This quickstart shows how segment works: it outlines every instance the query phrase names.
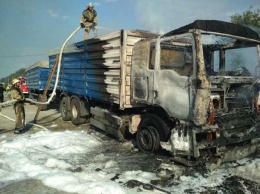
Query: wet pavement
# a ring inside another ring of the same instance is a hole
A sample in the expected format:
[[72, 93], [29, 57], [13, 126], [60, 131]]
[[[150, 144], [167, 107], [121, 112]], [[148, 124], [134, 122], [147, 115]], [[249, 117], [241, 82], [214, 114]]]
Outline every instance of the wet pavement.
[[[208, 172], [203, 169], [197, 169], [176, 164], [172, 160], [170, 156], [164, 153], [158, 154], [148, 154], [140, 153], [136, 147], [135, 142], [129, 139], [123, 142], [120, 142], [95, 129], [90, 128], [88, 124], [78, 126], [74, 126], [71, 122], [66, 122], [62, 121], [60, 114], [55, 108], [49, 109], [51, 110], [41, 112], [38, 119], [37, 124], [45, 127], [52, 131], [73, 130], [84, 130], [88, 133], [94, 135], [102, 140], [103, 146], [96, 150], [92, 153], [67, 156], [66, 160], [75, 166], [97, 164], [102, 164], [107, 161], [116, 161], [118, 165], [114, 168], [108, 168], [107, 171], [117, 174], [111, 180], [117, 181], [118, 177], [123, 171], [135, 171], [139, 170], [156, 173], [160, 179], [147, 184], [142, 185], [143, 183], [134, 180], [123, 183], [125, 187], [129, 187], [130, 188], [143, 186], [152, 191], [160, 189], [162, 193], [170, 193], [170, 187], [177, 187], [180, 183], [180, 175], [194, 176], [198, 173], [205, 177], [208, 177]], [[260, 193], [260, 184], [237, 176], [230, 176], [225, 179], [222, 185], [213, 188], [209, 186], [205, 188], [205, 192], [198, 192], [204, 194], [226, 193], [237, 194]], [[15, 182], [0, 182], [0, 193], [16, 193], [22, 194], [37, 193], [41, 194], [50, 193], [56, 194], [65, 193], [43, 185], [41, 181], [31, 179]], [[13, 122], [0, 116], [0, 121], [1, 125], [0, 130], [0, 135], [5, 135], [6, 140], [12, 140], [16, 136], [13, 132]], [[33, 121], [37, 109], [38, 108], [32, 105], [26, 105], [26, 120], [28, 124]], [[41, 130], [39, 127], [27, 124], [26, 129], [26, 133], [34, 133]], [[1, 112], [9, 117], [14, 118], [14, 113], [12, 107], [8, 107]], [[189, 189], [184, 191], [185, 194], [197, 193], [194, 189]], [[69, 169], [74, 172], [79, 172], [81, 171], [80, 167], [75, 169]], [[259, 154], [252, 157], [260, 158]], [[96, 171], [100, 171], [104, 169], [97, 168]]]
[[32, 179], [27, 179], [29, 180], [25, 180], [11, 183], [10, 182], [7, 186], [1, 187], [1, 181], [0, 184], [0, 193], [5, 194], [66, 194], [66, 192], [61, 191], [45, 186], [41, 181]]

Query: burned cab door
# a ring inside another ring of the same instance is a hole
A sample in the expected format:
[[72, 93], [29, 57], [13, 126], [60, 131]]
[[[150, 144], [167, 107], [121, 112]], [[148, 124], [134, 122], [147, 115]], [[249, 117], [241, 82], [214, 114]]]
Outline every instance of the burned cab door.
[[143, 102], [147, 102], [148, 98], [149, 79], [149, 76], [144, 75], [140, 75], [140, 76], [133, 77], [134, 81], [133, 96], [135, 100], [141, 101]]
[[157, 47], [161, 47], [156, 49], [157, 53], [157, 60], [155, 56], [155, 69], [153, 77], [153, 99], [152, 103], [157, 106], [159, 106], [166, 110], [170, 116], [182, 119], [186, 119], [190, 118], [192, 107], [193, 102], [194, 90], [191, 85], [191, 80], [194, 73], [193, 62], [192, 45], [186, 46], [175, 45], [164, 43], [160, 43], [162, 44], [157, 44]]
[[150, 46], [150, 41], [143, 41], [135, 44], [133, 51], [132, 66], [131, 78], [132, 94], [132, 98], [134, 102], [139, 103], [151, 104], [152, 102], [152, 96], [151, 98], [152, 93], [153, 83], [153, 77], [154, 71], [149, 69]]

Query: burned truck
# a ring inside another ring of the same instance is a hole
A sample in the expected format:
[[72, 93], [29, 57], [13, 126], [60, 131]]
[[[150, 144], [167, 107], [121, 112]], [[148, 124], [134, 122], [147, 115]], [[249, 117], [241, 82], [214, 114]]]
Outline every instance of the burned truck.
[[[243, 26], [221, 21], [211, 20], [197, 20], [190, 24], [162, 35], [141, 31], [124, 30], [73, 44], [64, 49], [57, 94], [60, 100], [60, 111], [64, 121], [71, 121], [76, 125], [88, 122], [94, 127], [98, 128], [120, 139], [124, 139], [127, 134], [132, 133], [141, 152], [157, 152], [162, 149], [168, 150], [173, 155], [175, 160], [187, 164], [197, 164], [201, 161], [206, 161], [211, 158], [216, 158], [226, 161], [239, 159], [253, 153], [257, 150], [260, 134], [259, 113], [260, 113], [258, 100], [260, 84], [259, 77], [259, 49], [260, 39], [257, 33], [249, 28]], [[50, 56], [50, 65], [54, 62], [57, 52], [53, 52]]]

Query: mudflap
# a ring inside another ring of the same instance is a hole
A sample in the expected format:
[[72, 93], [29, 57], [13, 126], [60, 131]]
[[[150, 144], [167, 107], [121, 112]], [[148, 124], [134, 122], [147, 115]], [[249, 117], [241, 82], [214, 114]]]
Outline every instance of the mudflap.
[[229, 162], [233, 161], [240, 160], [249, 156], [260, 151], [260, 138], [256, 139], [251, 143], [247, 145], [234, 147], [230, 149], [226, 149], [221, 151], [223, 153], [218, 157], [213, 157], [208, 160], [205, 164], [206, 169], [211, 171], [217, 168], [224, 162]]

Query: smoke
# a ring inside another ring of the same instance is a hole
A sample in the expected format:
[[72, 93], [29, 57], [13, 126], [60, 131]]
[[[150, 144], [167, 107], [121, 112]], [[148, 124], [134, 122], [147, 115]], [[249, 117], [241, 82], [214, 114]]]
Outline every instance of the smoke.
[[137, 0], [136, 3], [135, 9], [140, 18], [140, 22], [144, 25], [145, 30], [148, 30], [161, 33], [165, 33], [170, 29], [169, 26], [171, 21], [170, 18], [172, 18], [170, 13], [178, 12], [178, 11], [175, 6], [171, 6], [174, 4], [171, 0], [157, 1], [149, 1], [149, 4], [147, 1], [143, 0]]
[[141, 22], [143, 27], [147, 30], [156, 32], [165, 33], [172, 30], [192, 22], [198, 19], [219, 20], [230, 21], [230, 10], [227, 5], [227, 1], [214, 1], [202, 0], [192, 1], [182, 0], [184, 1], [176, 0], [162, 0], [158, 1], [154, 0], [138, 0], [135, 4], [135, 10]]
[[162, 4], [159, 3], [154, 1], [149, 1], [149, 3], [146, 2], [148, 1], [144, 1], [140, 0], [142, 1], [137, 1], [136, 6], [136, 10], [140, 16], [140, 21], [144, 24], [144, 28], [148, 29], [152, 31], [158, 32], [158, 31], [163, 33], [165, 29], [164, 28], [164, 21], [165, 15], [163, 15], [163, 11], [162, 13], [163, 8]]

